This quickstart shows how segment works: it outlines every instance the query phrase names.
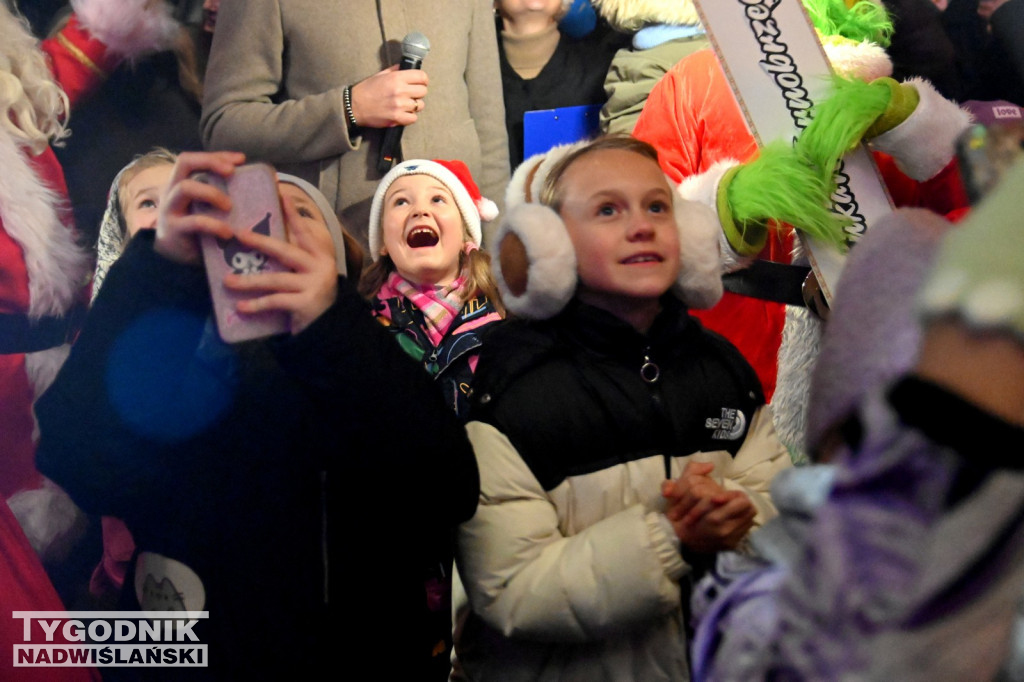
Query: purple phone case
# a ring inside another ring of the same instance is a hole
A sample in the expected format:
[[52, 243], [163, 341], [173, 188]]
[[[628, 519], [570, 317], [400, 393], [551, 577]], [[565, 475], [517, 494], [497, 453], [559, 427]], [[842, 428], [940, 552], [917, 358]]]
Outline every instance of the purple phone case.
[[[225, 274], [234, 273], [241, 275], [288, 270], [283, 265], [257, 251], [248, 249], [236, 239], [222, 240], [209, 235], [201, 235], [201, 245], [219, 333], [224, 342], [233, 343], [288, 332], [290, 328], [287, 312], [272, 311], [246, 315], [237, 311], [237, 303], [242, 300], [258, 297], [261, 293], [231, 291], [222, 286]], [[239, 166], [229, 178], [206, 174], [197, 178], [202, 181], [220, 185], [232, 199], [232, 208], [226, 219], [236, 234], [242, 231], [256, 231], [282, 240], [286, 238], [275, 173], [269, 165], [256, 163]], [[223, 217], [223, 213], [207, 206], [193, 205], [193, 211]]]

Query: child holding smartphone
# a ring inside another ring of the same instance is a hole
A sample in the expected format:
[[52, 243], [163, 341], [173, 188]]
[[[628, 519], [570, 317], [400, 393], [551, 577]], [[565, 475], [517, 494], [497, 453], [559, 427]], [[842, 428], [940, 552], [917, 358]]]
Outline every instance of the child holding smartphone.
[[515, 206], [498, 233], [499, 257], [498, 280], [509, 311], [532, 320], [511, 320], [488, 336], [476, 374], [468, 430], [480, 466], [481, 494], [476, 516], [459, 527], [457, 563], [469, 610], [455, 638], [461, 676], [475, 680], [592, 679], [689, 680], [685, 612], [688, 575], [719, 551], [737, 547], [751, 529], [776, 513], [766, 493], [773, 476], [790, 462], [776, 436], [756, 375], [736, 349], [688, 315], [688, 305], [711, 305], [721, 295], [717, 225], [710, 209], [679, 199], [661, 171], [653, 147], [629, 137], [606, 137], [568, 152], [548, 173], [537, 204]]
[[[226, 287], [261, 294], [238, 304], [240, 312], [286, 311], [292, 333], [231, 345], [221, 341], [212, 318], [212, 302], [196, 235], [232, 236], [228, 224], [215, 216], [189, 211], [195, 201], [229, 211], [231, 198], [217, 187], [191, 178], [196, 171], [230, 175], [244, 159], [239, 153], [181, 153], [162, 197], [155, 231], [139, 231], [110, 271], [66, 366], [37, 408], [42, 432], [38, 466], [62, 484], [86, 512], [122, 517], [139, 547], [133, 574], [126, 578], [123, 608], [208, 610], [194, 631], [210, 651], [208, 672], [218, 680], [309, 676], [337, 662], [336, 644], [351, 637], [350, 623], [356, 618], [368, 638], [387, 632], [387, 663], [347, 657], [346, 670], [366, 676], [385, 668], [402, 679], [421, 679], [431, 656], [419, 563], [433, 554], [442, 534], [472, 514], [477, 499], [477, 472], [463, 429], [422, 372], [389, 338], [346, 278], [340, 225], [319, 191], [295, 177], [279, 184], [289, 241], [253, 233], [240, 234], [237, 239], [286, 265], [291, 271], [227, 276]], [[398, 479], [415, 481], [389, 502], [373, 482]]]
[[373, 262], [362, 279], [360, 290], [371, 299], [375, 316], [395, 335], [406, 353], [423, 364], [457, 414], [464, 419], [467, 409], [469, 388], [481, 346], [480, 333], [484, 327], [500, 320], [504, 312], [490, 267], [490, 256], [478, 248], [482, 241], [481, 222], [497, 217], [497, 206], [481, 194], [466, 165], [459, 160], [410, 160], [397, 165], [381, 181], [372, 200], [368, 238]]

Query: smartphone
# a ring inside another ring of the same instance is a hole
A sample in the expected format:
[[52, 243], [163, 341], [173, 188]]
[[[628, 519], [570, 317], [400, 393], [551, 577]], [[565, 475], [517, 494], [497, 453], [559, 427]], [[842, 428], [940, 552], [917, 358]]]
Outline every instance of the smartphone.
[[960, 164], [961, 172], [970, 202], [974, 205], [998, 184], [1005, 172], [1024, 156], [1024, 121], [1013, 123], [995, 123], [987, 126], [976, 124], [964, 131], [957, 140], [957, 153]]
[[[259, 273], [287, 271], [286, 267], [259, 251], [247, 248], [236, 237], [226, 240], [209, 235], [200, 235], [201, 247], [219, 334], [226, 343], [235, 343], [290, 331], [289, 315], [281, 310], [247, 314], [237, 311], [237, 302], [261, 296], [261, 292], [235, 292], [224, 287], [223, 280], [228, 273], [247, 275]], [[205, 213], [226, 220], [235, 234], [251, 231], [284, 240], [286, 236], [275, 171], [268, 164], [254, 163], [238, 167], [231, 176], [224, 177], [211, 173], [196, 173], [193, 178], [219, 187], [232, 198], [232, 209], [228, 214], [205, 203], [193, 203], [192, 213]]]

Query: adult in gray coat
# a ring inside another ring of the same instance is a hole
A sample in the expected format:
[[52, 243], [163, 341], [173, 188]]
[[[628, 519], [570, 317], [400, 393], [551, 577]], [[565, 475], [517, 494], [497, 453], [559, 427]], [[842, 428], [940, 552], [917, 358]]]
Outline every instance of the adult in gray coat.
[[[405, 125], [401, 143], [404, 158], [457, 158], [466, 162], [485, 196], [503, 197], [509, 171], [500, 73], [491, 0], [438, 0], [430, 3], [404, 0], [288, 0], [222, 0], [206, 77], [201, 128], [206, 148], [238, 150], [313, 182], [332, 203], [345, 225], [365, 246], [370, 203], [381, 174], [376, 169], [385, 128]], [[417, 30], [430, 40], [432, 47], [421, 69], [398, 71], [403, 36]], [[350, 87], [351, 116], [345, 107], [345, 90]]]

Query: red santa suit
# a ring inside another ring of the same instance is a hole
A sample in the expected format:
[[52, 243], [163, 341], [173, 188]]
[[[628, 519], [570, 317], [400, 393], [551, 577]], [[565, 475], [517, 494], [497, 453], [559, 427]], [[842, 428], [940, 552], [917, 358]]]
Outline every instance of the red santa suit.
[[[64, 608], [36, 552], [46, 552], [52, 540], [74, 521], [77, 510], [64, 493], [44, 480], [34, 466], [36, 426], [32, 410], [33, 400], [49, 386], [68, 353], [87, 294], [93, 257], [76, 243], [63, 172], [51, 148], [30, 142], [4, 125], [0, 130], [0, 433], [0, 573], [0, 678], [33, 681], [84, 682], [101, 678], [95, 668], [72, 667], [14, 667], [15, 645], [26, 643], [22, 621], [10, 618], [14, 611], [60, 611]], [[64, 89], [71, 104], [79, 100], [127, 55], [168, 43], [177, 28], [160, 3], [156, 9], [144, 9], [145, 0], [76, 0], [76, 13], [63, 30], [40, 46], [48, 60], [53, 79]], [[0, 68], [15, 74], [26, 90], [37, 87], [47, 76], [32, 72], [28, 59], [12, 69], [3, 52], [8, 49], [24, 59], [27, 49], [36, 49], [29, 34], [6, 9], [0, 7], [0, 27], [5, 45], [0, 45]], [[24, 132], [24, 112], [7, 101], [3, 114]], [[31, 643], [40, 644], [37, 625]], [[63, 634], [58, 631], [53, 642], [64, 643]]]
[[[6, 128], [0, 127], [0, 266], [0, 484], [0, 493], [17, 515], [37, 550], [43, 549], [55, 531], [54, 509], [59, 517], [74, 509], [69, 503], [53, 506], [55, 499], [66, 498], [43, 479], [34, 466], [36, 427], [32, 409], [33, 401], [49, 386], [66, 357], [87, 299], [93, 256], [77, 244], [62, 170], [51, 148], [38, 150]], [[55, 81], [63, 88], [73, 106], [126, 57], [169, 44], [178, 29], [161, 2], [148, 9], [144, 0], [77, 0], [71, 20], [56, 36], [41, 43]], [[5, 10], [0, 20], [15, 21]], [[11, 120], [17, 124], [17, 113], [10, 113]]]
[[[657, 147], [662, 168], [674, 181], [684, 183], [681, 191], [689, 197], [712, 203], [717, 184], [727, 167], [752, 159], [758, 149], [713, 50], [703, 50], [679, 61], [653, 88], [632, 135]], [[924, 82], [914, 81], [921, 94], [920, 107], [900, 126], [876, 139], [897, 158], [875, 150], [874, 155], [896, 206], [921, 206], [955, 217], [969, 203], [952, 153], [956, 134], [969, 123], [969, 116], [941, 97]], [[775, 394], [785, 318], [785, 305], [728, 292], [713, 309], [693, 312], [709, 328], [721, 334], [735, 344], [757, 372], [769, 402]], [[758, 257], [781, 263], [791, 263], [793, 236], [788, 232], [772, 237]], [[931, 143], [935, 148], [927, 155], [916, 153], [910, 148], [928, 138], [944, 140], [945, 144]], [[872, 64], [869, 77], [888, 75], [888, 59], [884, 65]], [[812, 343], [805, 353], [812, 358], [817, 345]], [[847, 71], [832, 58], [833, 65], [841, 74]]]

